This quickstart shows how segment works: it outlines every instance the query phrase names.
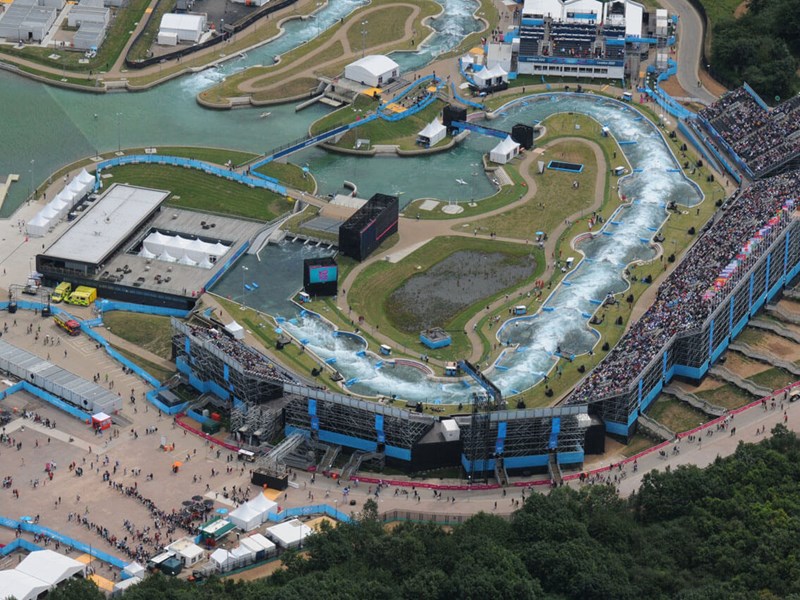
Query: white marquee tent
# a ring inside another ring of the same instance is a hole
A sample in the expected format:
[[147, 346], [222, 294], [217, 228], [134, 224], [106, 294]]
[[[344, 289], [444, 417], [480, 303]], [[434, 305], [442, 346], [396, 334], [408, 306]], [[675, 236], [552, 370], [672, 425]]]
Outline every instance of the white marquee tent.
[[54, 551], [46, 549], [32, 552], [17, 566], [16, 570], [41, 580], [48, 585], [53, 586], [74, 576], [85, 574], [86, 565], [78, 561]]
[[0, 590], [4, 597], [10, 597], [19, 600], [35, 600], [42, 594], [48, 591], [51, 587], [43, 581], [22, 572], [13, 569], [9, 570], [0, 571]]
[[229, 570], [232, 566], [233, 560], [228, 551], [224, 549], [220, 548], [211, 553], [209, 560], [215, 565], [217, 569], [223, 572]]
[[263, 522], [267, 521], [268, 519], [269, 512], [277, 507], [277, 503], [267, 498], [263, 493], [260, 493], [246, 503], [261, 513]]
[[227, 517], [230, 522], [243, 531], [248, 532], [260, 526], [262, 522], [262, 517], [261, 513], [247, 504], [244, 504], [233, 511], [229, 513]]
[[312, 529], [297, 519], [292, 519], [266, 529], [267, 534], [275, 543], [283, 548], [292, 548], [300, 546], [303, 540], [315, 532]]
[[505, 164], [507, 163], [519, 154], [520, 144], [514, 142], [510, 135], [503, 140], [497, 146], [490, 151], [490, 161], [500, 164]]
[[26, 223], [26, 231], [30, 236], [37, 237], [44, 236], [48, 231], [51, 225], [51, 220], [43, 216], [41, 211]]
[[489, 69], [485, 68], [479, 71], [474, 72], [472, 76], [475, 83], [479, 88], [486, 88], [497, 85], [508, 81], [508, 73], [499, 64]]
[[203, 241], [199, 239], [192, 239], [184, 238], [178, 235], [165, 235], [158, 231], [153, 231], [144, 240], [139, 255], [146, 258], [155, 258], [169, 262], [177, 262], [184, 265], [199, 266], [203, 268], [211, 268], [213, 264], [211, 257], [217, 258], [225, 254], [231, 248], [220, 242], [212, 243]]
[[427, 125], [423, 130], [418, 133], [417, 139], [417, 143], [427, 147], [433, 146], [446, 137], [447, 128], [435, 117], [432, 122]]
[[399, 76], [399, 65], [387, 56], [383, 55], [368, 55], [346, 66], [344, 75], [347, 79], [373, 87], [377, 87], [390, 81]]

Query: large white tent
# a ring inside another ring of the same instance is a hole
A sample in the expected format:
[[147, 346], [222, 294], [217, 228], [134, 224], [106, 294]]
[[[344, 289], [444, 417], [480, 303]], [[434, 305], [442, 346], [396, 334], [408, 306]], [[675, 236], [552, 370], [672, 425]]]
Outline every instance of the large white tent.
[[500, 164], [506, 164], [519, 154], [520, 144], [514, 142], [510, 135], [503, 140], [497, 146], [490, 151], [490, 161]]
[[45, 549], [29, 553], [17, 566], [16, 570], [41, 580], [47, 585], [54, 586], [76, 575], [85, 575], [86, 565], [80, 562], [52, 550]]
[[206, 28], [206, 14], [171, 13], [163, 14], [159, 29], [159, 36], [166, 34], [174, 36], [178, 42], [199, 42]]
[[427, 148], [433, 146], [446, 137], [447, 128], [435, 117], [432, 122], [427, 125], [423, 130], [418, 133], [417, 139], [417, 143]]
[[247, 504], [244, 504], [228, 514], [228, 520], [241, 530], [246, 532], [255, 529], [261, 525], [262, 521], [262, 517], [261, 513]]
[[387, 56], [383, 55], [368, 55], [346, 66], [344, 75], [347, 79], [373, 87], [377, 87], [389, 82], [399, 76], [399, 65]]
[[9, 570], [0, 571], [0, 592], [4, 598], [9, 597], [18, 600], [34, 600], [47, 591], [52, 587], [43, 581], [25, 573], [13, 569]]
[[206, 268], [210, 268], [214, 265], [210, 257], [218, 258], [226, 253], [230, 248], [221, 242], [211, 243], [196, 239], [185, 238], [178, 235], [165, 235], [158, 231], [154, 231], [145, 237], [139, 255], [146, 258], [156, 258], [170, 262], [177, 262], [181, 264]]
[[267, 536], [277, 544], [283, 548], [292, 548], [300, 546], [303, 540], [315, 532], [312, 529], [297, 519], [292, 519], [266, 529]]
[[266, 497], [263, 492], [258, 494], [246, 503], [252, 508], [258, 511], [262, 516], [262, 522], [268, 521], [269, 512], [277, 507], [277, 503]]

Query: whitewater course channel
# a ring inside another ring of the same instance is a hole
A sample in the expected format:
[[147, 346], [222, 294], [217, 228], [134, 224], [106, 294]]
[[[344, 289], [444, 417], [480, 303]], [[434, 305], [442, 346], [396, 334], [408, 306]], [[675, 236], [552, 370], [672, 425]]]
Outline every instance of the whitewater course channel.
[[[21, 182], [7, 199], [1, 214], [8, 216], [22, 201], [36, 179], [84, 156], [121, 147], [172, 145], [227, 146], [234, 142], [238, 149], [261, 153], [306, 134], [309, 122], [328, 112], [320, 105], [295, 114], [293, 105], [273, 107], [271, 119], [258, 120], [260, 110], [210, 111], [200, 108], [193, 99], [199, 91], [252, 64], [270, 64], [276, 56], [306, 41], [317, 29], [289, 22], [282, 37], [224, 65], [164, 84], [145, 93], [90, 96], [46, 86], [0, 72], [0, 102], [8, 111], [0, 132], [0, 147], [16, 149], [0, 155], [0, 172], [21, 174]], [[631, 262], [653, 258], [655, 251], [649, 242], [666, 218], [666, 205], [672, 201], [690, 207], [702, 201], [701, 191], [683, 175], [677, 161], [657, 127], [627, 105], [600, 96], [553, 93], [516, 100], [501, 108], [490, 126], [509, 130], [514, 123], [540, 121], [555, 113], [572, 112], [587, 115], [609, 129], [618, 142], [633, 172], [619, 181], [619, 192], [632, 203], [621, 206], [594, 236], [577, 240], [574, 245], [584, 257], [546, 300], [540, 313], [508, 320], [497, 332], [497, 339], [508, 348], [485, 373], [508, 396], [536, 385], [556, 363], [558, 347], [563, 355], [578, 355], [591, 351], [600, 337], [587, 323], [607, 294], [621, 292], [629, 286], [622, 273]], [[369, 352], [363, 337], [337, 333], [327, 321], [297, 308], [286, 299], [298, 289], [301, 260], [321, 251], [298, 243], [266, 247], [259, 256], [242, 258], [260, 292], [244, 296], [238, 267], [230, 271], [213, 291], [232, 296], [277, 318], [281, 327], [342, 374], [354, 394], [390, 396], [433, 403], [468, 402], [476, 389], [470, 381], [449, 382], [433, 377], [426, 365], [392, 364]], [[422, 196], [460, 202], [476, 200], [493, 194], [492, 184], [475, 167], [495, 141], [474, 134], [450, 152], [419, 158], [343, 157], [312, 148], [292, 157], [293, 162], [308, 164], [318, 183], [321, 196], [338, 190], [345, 179], [356, 182], [363, 198], [377, 192], [401, 194], [402, 206]], [[476, 4], [466, 0], [441, 0], [446, 11], [431, 23], [436, 31], [421, 51], [394, 55], [404, 69], [420, 68], [479, 27], [472, 15]], [[329, 26], [362, 4], [351, 0], [333, 0], [316, 15], [321, 28]], [[456, 179], [468, 179], [469, 186], [457, 185]]]

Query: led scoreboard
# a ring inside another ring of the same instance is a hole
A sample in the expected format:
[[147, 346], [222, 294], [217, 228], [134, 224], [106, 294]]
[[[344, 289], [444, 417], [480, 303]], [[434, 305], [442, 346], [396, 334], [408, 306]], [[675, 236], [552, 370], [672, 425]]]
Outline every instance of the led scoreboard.
[[303, 283], [305, 292], [312, 296], [333, 296], [337, 295], [338, 289], [338, 267], [333, 257], [319, 257], [304, 260], [304, 270]]

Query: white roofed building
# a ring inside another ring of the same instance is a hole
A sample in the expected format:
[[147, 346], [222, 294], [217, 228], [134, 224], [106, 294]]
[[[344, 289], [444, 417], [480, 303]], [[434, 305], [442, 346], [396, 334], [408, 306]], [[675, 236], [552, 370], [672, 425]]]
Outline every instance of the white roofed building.
[[399, 66], [395, 61], [384, 55], [368, 55], [350, 64], [345, 67], [345, 78], [367, 86], [376, 87], [386, 84], [399, 76]]
[[15, 570], [28, 575], [42, 581], [49, 586], [54, 586], [72, 577], [85, 575], [87, 565], [54, 551], [46, 549], [32, 552], [18, 564]]
[[168, 13], [163, 15], [160, 25], [158, 36], [160, 41], [163, 35], [174, 35], [178, 43], [183, 42], [198, 43], [206, 28], [206, 14], [188, 14]]
[[418, 134], [416, 143], [426, 148], [429, 148], [435, 145], [446, 137], [446, 128], [436, 117], [431, 123], [430, 123], [421, 131]]
[[0, 571], [0, 593], [2, 593], [4, 598], [9, 597], [19, 600], [34, 600], [53, 587], [43, 581], [25, 573], [13, 569], [9, 570]]
[[266, 529], [267, 536], [275, 542], [279, 546], [283, 548], [295, 548], [302, 546], [302, 541], [315, 532], [302, 522], [296, 519], [292, 519]]

